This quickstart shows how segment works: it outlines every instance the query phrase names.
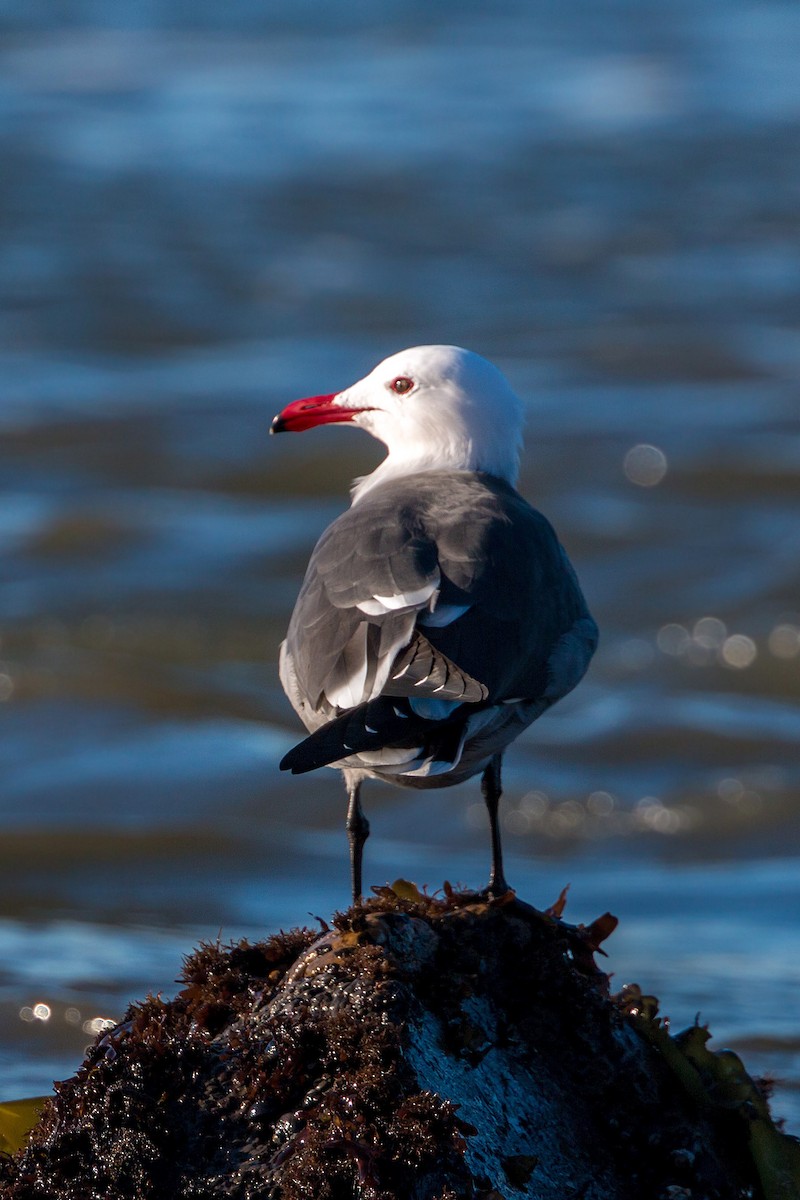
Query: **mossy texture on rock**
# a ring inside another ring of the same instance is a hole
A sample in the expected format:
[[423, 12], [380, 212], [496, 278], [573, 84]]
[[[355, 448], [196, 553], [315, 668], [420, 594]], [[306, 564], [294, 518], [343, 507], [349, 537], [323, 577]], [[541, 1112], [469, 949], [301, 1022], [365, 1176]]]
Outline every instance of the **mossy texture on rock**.
[[26, 1149], [0, 1167], [0, 1197], [9, 1200], [197, 1200], [201, 1197], [235, 1197], [241, 1200], [632, 1200], [740, 1200], [759, 1194], [732, 1115], [706, 1111], [689, 1096], [659, 1051], [608, 996], [607, 978], [594, 967], [592, 952], [609, 923], [578, 930], [509, 897], [491, 904], [472, 894], [451, 892], [435, 900], [406, 887], [391, 889], [334, 920], [332, 929], [281, 934], [264, 943], [201, 947], [185, 964], [182, 990], [171, 1002], [152, 997], [130, 1009], [121, 1025], [97, 1038], [76, 1078], [58, 1085]]

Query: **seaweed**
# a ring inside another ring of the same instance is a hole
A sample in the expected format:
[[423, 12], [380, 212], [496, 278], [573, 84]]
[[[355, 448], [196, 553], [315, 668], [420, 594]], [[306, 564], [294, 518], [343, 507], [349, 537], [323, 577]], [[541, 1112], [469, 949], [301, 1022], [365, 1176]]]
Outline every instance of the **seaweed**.
[[722, 1093], [717, 1067], [731, 1060], [711, 1055], [699, 1034], [672, 1040], [657, 1016], [657, 1003], [633, 986], [614, 998], [595, 958], [616, 922], [607, 914], [585, 928], [563, 921], [565, 896], [543, 913], [508, 894], [495, 899], [450, 887], [433, 896], [404, 880], [314, 929], [294, 930], [257, 943], [205, 944], [186, 959], [175, 999], [149, 996], [95, 1041], [74, 1078], [58, 1084], [21, 1151], [0, 1157], [0, 1198], [14, 1200], [197, 1200], [201, 1197], [278, 1200], [513, 1200], [518, 1197], [599, 1200], [746, 1200], [789, 1200], [793, 1192], [770, 1189], [778, 1175], [761, 1165], [772, 1158], [789, 1179], [795, 1142], [774, 1130], [763, 1096], [743, 1072]]

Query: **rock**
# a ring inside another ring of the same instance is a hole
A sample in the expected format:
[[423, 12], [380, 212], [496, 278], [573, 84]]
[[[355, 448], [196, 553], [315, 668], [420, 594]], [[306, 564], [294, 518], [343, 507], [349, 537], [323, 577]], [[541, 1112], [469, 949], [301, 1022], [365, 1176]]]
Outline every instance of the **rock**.
[[400, 882], [316, 932], [301, 929], [258, 944], [201, 947], [185, 964], [182, 989], [171, 1002], [153, 996], [130, 1008], [122, 1024], [98, 1037], [74, 1079], [58, 1084], [26, 1149], [0, 1166], [2, 1200], [185, 1200], [214, 1197], [254, 1200], [618, 1200], [739, 1200], [760, 1193], [740, 1113], [702, 1102], [702, 1088], [694, 1094], [641, 1023], [661, 1027], [637, 988], [614, 1000], [592, 956], [615, 922], [607, 916], [584, 930], [561, 921], [561, 904], [542, 914], [509, 894], [497, 902], [450, 889], [433, 899]]

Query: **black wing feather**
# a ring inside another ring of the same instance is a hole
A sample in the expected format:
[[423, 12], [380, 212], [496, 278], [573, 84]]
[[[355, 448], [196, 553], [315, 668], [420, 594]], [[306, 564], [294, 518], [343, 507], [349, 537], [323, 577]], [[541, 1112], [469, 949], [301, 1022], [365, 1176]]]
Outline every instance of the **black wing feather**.
[[399, 749], [419, 748], [422, 756], [431, 756], [446, 761], [456, 753], [461, 736], [462, 721], [455, 718], [446, 721], [426, 719], [414, 713], [405, 697], [395, 701], [380, 696], [347, 712], [325, 724], [287, 753], [281, 761], [280, 769], [302, 774], [339, 761], [353, 754], [383, 749], [386, 745]]

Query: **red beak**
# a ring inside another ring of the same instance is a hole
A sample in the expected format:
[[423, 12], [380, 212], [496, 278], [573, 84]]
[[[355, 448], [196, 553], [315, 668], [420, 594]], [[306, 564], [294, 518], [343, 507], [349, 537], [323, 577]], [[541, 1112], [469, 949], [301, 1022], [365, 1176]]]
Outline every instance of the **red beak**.
[[330, 394], [300, 399], [289, 404], [274, 418], [270, 428], [270, 434], [285, 432], [300, 432], [321, 424], [350, 422], [359, 412], [366, 411], [362, 408], [348, 408], [333, 404], [335, 394]]

